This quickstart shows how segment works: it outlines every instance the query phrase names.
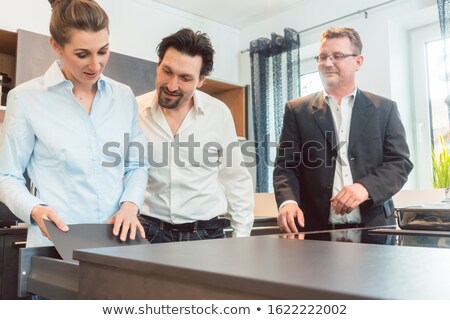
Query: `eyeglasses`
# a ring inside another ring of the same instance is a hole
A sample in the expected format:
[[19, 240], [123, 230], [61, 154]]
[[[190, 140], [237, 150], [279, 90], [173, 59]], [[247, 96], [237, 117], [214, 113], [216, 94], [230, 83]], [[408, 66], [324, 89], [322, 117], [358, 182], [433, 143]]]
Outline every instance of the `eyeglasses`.
[[356, 57], [357, 56], [359, 55], [355, 54], [348, 54], [336, 53], [332, 53], [334, 54], [324, 55], [326, 54], [316, 56], [314, 57], [315, 59], [318, 63], [322, 63], [326, 61], [329, 57], [333, 61], [339, 61], [345, 58], [352, 56]]

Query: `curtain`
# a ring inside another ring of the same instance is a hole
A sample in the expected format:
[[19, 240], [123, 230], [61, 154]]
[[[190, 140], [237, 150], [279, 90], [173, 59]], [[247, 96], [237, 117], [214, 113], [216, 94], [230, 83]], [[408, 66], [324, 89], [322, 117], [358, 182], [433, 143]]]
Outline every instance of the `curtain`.
[[444, 37], [448, 37], [450, 32], [450, 0], [437, 0], [437, 3], [439, 15], [440, 28], [442, 36]]
[[283, 119], [284, 106], [287, 101], [300, 96], [300, 41], [298, 33], [294, 30], [285, 28], [283, 37], [274, 33], [271, 34], [271, 39], [261, 38], [250, 42], [252, 101], [257, 167], [256, 192], [273, 192], [273, 186], [272, 182], [274, 163], [276, 152], [276, 145], [280, 136]]

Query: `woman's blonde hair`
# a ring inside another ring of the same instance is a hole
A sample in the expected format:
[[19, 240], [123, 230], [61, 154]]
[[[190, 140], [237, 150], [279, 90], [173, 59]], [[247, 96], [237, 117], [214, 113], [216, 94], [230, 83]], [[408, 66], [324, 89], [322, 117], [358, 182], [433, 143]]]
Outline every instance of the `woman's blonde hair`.
[[93, 0], [48, 0], [52, 8], [52, 13], [50, 23], [50, 34], [57, 44], [63, 47], [70, 41], [71, 33], [72, 29], [97, 32], [106, 28], [109, 32], [109, 18], [105, 11]]

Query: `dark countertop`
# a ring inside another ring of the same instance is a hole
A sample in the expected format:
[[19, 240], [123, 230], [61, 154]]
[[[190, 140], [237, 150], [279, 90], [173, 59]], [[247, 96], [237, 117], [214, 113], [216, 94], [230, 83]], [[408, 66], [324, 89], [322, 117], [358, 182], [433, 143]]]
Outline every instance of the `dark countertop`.
[[335, 242], [311, 240], [305, 241], [295, 241], [276, 236], [253, 237], [178, 243], [78, 250], [74, 251], [74, 258], [80, 261], [80, 294], [82, 298], [133, 299], [238, 299], [244, 298], [257, 299], [450, 299], [450, 250], [392, 245]]

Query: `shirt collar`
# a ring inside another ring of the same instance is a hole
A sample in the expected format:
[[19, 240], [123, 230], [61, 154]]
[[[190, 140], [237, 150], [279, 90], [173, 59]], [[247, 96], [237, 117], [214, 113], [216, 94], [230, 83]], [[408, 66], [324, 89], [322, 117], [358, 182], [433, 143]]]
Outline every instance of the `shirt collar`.
[[193, 109], [194, 107], [195, 114], [204, 114], [204, 106], [201, 99], [200, 98], [200, 94], [198, 90], [195, 90], [194, 93], [193, 97], [194, 99], [194, 104]]
[[46, 72], [44, 75], [44, 86], [47, 88], [52, 87], [64, 82], [68, 81], [61, 70], [62, 63], [60, 60], [56, 60], [50, 67]]
[[[353, 91], [354, 92], [352, 92], [343, 98], [348, 97], [352, 97], [354, 101], [354, 99], [355, 97], [358, 89], [356, 85], [355, 86], [355, 87]], [[325, 90], [323, 90], [323, 94], [324, 100], [328, 103], [329, 98], [334, 96], [329, 95]]]
[[[44, 86], [47, 88], [51, 87], [56, 86], [62, 83], [68, 83], [73, 86], [72, 82], [66, 79], [61, 69], [63, 64], [61, 60], [56, 60], [49, 68], [44, 75]], [[98, 82], [97, 83], [97, 89], [100, 91], [104, 91], [106, 84], [106, 80], [105, 75], [101, 74]]]

